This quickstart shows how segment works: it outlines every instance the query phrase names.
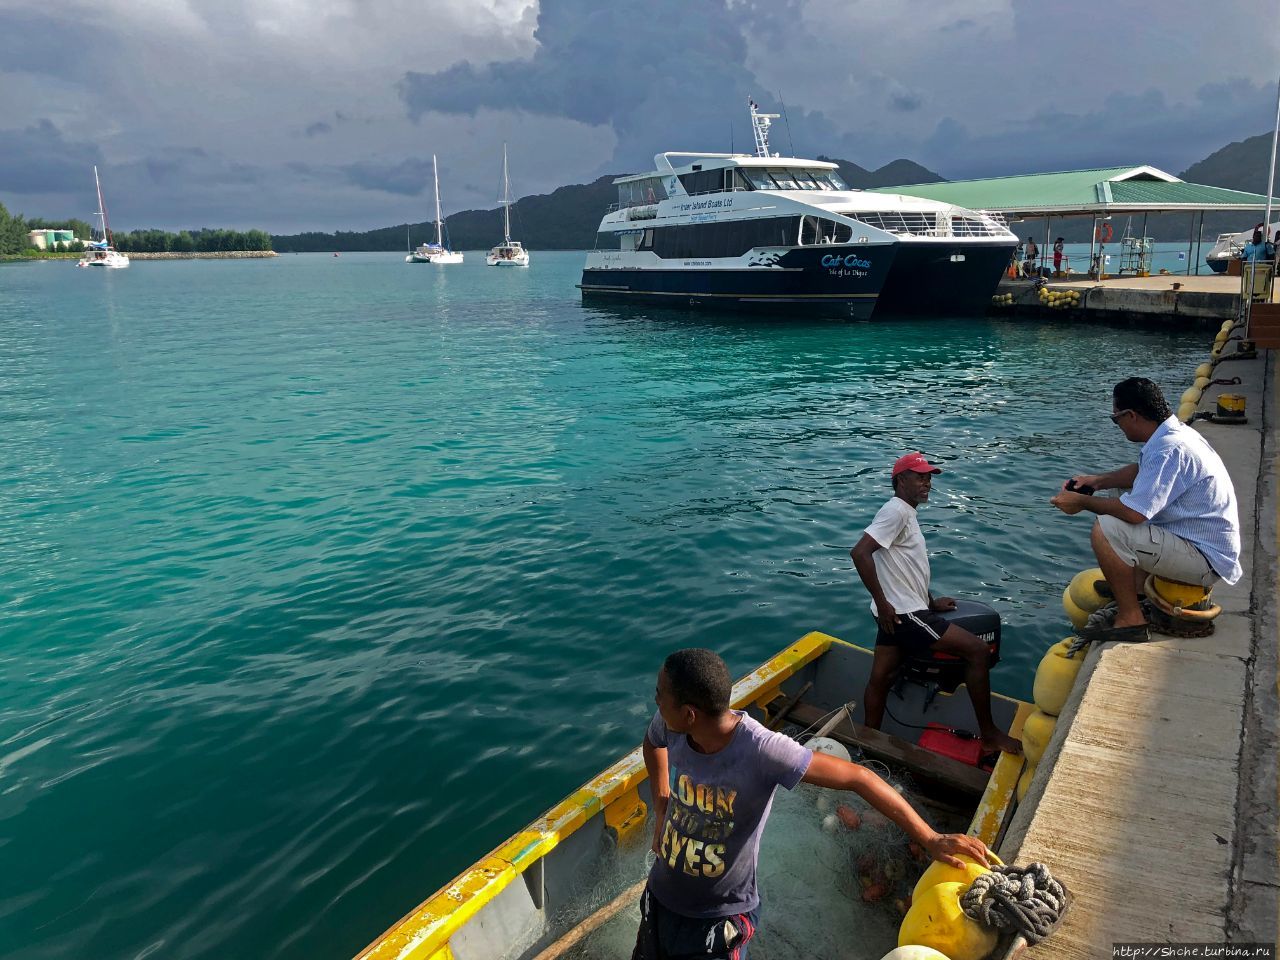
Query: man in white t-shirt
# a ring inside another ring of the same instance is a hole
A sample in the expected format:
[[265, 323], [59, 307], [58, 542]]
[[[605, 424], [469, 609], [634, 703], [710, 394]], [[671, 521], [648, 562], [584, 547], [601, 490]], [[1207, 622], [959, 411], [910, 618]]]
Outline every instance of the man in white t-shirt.
[[931, 596], [929, 559], [916, 513], [919, 504], [928, 500], [933, 476], [942, 472], [917, 451], [899, 458], [890, 471], [895, 495], [882, 507], [851, 553], [856, 570], [872, 597], [871, 610], [878, 624], [873, 667], [864, 695], [863, 712], [867, 726], [878, 729], [883, 718], [887, 691], [904, 659], [939, 652], [958, 657], [966, 662], [965, 684], [973, 704], [984, 748], [1021, 754], [1021, 743], [997, 727], [991, 717], [988, 648], [977, 636], [938, 615], [956, 608], [953, 598]]

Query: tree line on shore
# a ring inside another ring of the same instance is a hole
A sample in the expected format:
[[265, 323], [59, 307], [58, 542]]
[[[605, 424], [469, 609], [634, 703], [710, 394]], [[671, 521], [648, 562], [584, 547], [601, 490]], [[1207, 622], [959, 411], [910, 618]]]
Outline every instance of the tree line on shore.
[[[204, 228], [196, 230], [173, 232], [155, 229], [113, 233], [114, 247], [123, 252], [176, 252], [268, 251], [272, 249], [271, 236], [266, 231], [255, 229], [244, 231]], [[31, 230], [42, 229], [72, 230], [75, 239], [69, 242], [58, 242], [50, 252], [81, 253], [92, 236], [92, 226], [81, 220], [50, 221], [40, 218], [27, 218], [20, 214], [12, 214], [0, 203], [0, 255], [18, 255], [39, 252], [31, 243], [28, 235]]]

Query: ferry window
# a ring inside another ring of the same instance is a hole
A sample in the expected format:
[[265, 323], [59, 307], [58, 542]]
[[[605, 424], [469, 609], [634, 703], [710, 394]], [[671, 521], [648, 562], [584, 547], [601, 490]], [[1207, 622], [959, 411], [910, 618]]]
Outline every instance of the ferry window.
[[654, 246], [654, 230], [650, 228], [644, 230], [636, 249], [640, 251], [646, 251], [653, 250]]
[[843, 191], [849, 190], [847, 186], [841, 178], [833, 171], [826, 171], [819, 173], [813, 173], [817, 180], [822, 184], [824, 189]]
[[806, 171], [795, 171], [794, 178], [799, 187], [806, 190], [815, 190], [819, 188], [816, 182]]
[[835, 243], [847, 243], [852, 240], [853, 230], [851, 225], [840, 223], [833, 223], [834, 230], [833, 237]]
[[686, 191], [690, 195], [713, 192], [718, 192], [724, 189], [723, 180], [723, 174], [721, 169], [707, 170], [678, 175]]
[[619, 238], [616, 233], [603, 231], [596, 234], [595, 250], [612, 250], [619, 249]]
[[777, 188], [767, 171], [751, 168], [743, 171], [756, 190], [773, 190]]
[[774, 182], [778, 185], [778, 189], [789, 190], [798, 189], [795, 181], [788, 171], [782, 170], [775, 170], [770, 172]]
[[821, 226], [828, 221], [821, 221], [817, 218], [812, 216], [804, 216], [802, 220], [800, 235], [800, 241], [801, 245], [814, 245], [820, 243], [822, 237]]
[[745, 171], [740, 168], [732, 168], [733, 174], [733, 186], [729, 189], [744, 190], [753, 190], [754, 186], [747, 176]]

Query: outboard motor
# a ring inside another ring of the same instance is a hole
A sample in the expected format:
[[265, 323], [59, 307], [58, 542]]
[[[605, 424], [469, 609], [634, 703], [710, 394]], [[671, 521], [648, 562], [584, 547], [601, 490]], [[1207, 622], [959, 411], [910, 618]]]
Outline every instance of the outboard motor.
[[[931, 652], [920, 658], [905, 660], [898, 679], [916, 682], [950, 694], [963, 682], [967, 666], [964, 660], [955, 656], [937, 652]], [[956, 609], [938, 614], [944, 620], [958, 625], [976, 636], [986, 644], [989, 652], [988, 665], [993, 668], [1000, 660], [1001, 625], [999, 615], [992, 607], [976, 601], [956, 599]]]

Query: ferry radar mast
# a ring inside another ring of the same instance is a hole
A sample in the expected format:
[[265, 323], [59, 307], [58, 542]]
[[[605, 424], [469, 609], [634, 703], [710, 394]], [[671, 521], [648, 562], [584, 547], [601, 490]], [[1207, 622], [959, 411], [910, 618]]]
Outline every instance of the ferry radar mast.
[[749, 103], [756, 147], [756, 157], [770, 157], [768, 137], [768, 131], [772, 121], [779, 118], [781, 114], [760, 113], [758, 107], [753, 98], [749, 98]]

